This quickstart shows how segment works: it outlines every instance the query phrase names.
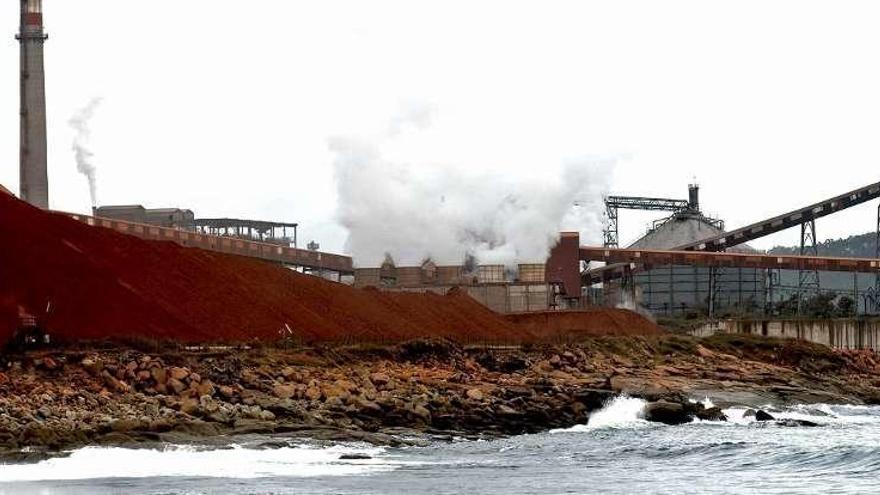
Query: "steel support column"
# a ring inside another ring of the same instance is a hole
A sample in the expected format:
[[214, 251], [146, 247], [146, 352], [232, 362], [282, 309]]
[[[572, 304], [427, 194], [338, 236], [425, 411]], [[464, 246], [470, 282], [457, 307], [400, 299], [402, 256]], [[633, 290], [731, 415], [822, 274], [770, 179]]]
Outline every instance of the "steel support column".
[[[819, 293], [820, 287], [819, 274], [817, 270], [799, 270], [798, 295], [798, 301], [797, 312], [798, 316], [803, 316], [805, 298], [807, 294], [811, 294], [815, 295]], [[802, 224], [801, 223], [800, 256], [809, 256], [818, 257], [818, 250], [817, 246], [815, 220], [811, 220]]]
[[615, 248], [619, 246], [618, 215], [618, 209], [616, 206], [606, 205], [605, 222], [605, 226], [603, 230], [604, 244], [605, 247], [613, 247]]
[[781, 271], [776, 269], [767, 269], [766, 276], [765, 315], [768, 316], [775, 316], [775, 310], [774, 306], [776, 297], [780, 283], [780, 279]]
[[[875, 247], [875, 258], [880, 259], [880, 205], [878, 205], [877, 222], [876, 236]], [[880, 298], [880, 272], [875, 277], [875, 293], [879, 299]], [[880, 299], [876, 303], [875, 311], [880, 312]]]
[[[869, 289], [865, 295], [865, 309], [866, 313], [880, 314], [880, 273], [875, 274], [875, 280], [873, 290]], [[878, 205], [877, 222], [875, 246], [875, 258], [880, 259], [880, 205]]]
[[634, 307], [637, 305], [636, 298], [635, 280], [633, 271], [630, 267], [626, 267], [624, 275], [621, 281], [621, 297], [628, 297], [630, 302], [632, 303]]
[[708, 273], [708, 317], [710, 320], [715, 319], [718, 290], [718, 270], [721, 268], [715, 267], [710, 267]]

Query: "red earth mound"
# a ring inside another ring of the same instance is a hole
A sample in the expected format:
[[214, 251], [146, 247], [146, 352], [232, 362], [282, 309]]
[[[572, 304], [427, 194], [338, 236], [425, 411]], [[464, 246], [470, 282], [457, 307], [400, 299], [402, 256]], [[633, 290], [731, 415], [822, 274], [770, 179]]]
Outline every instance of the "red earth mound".
[[466, 295], [454, 291], [450, 295], [385, 293], [374, 290], [361, 290], [298, 273], [262, 261], [179, 246], [170, 242], [146, 241], [107, 229], [87, 226], [60, 214], [47, 213], [5, 194], [0, 194], [0, 343], [8, 340], [18, 323], [18, 307], [39, 317], [52, 304], [44, 323], [56, 340], [93, 340], [132, 337], [189, 342], [236, 342], [277, 340], [288, 325], [296, 338], [306, 342], [333, 341], [395, 342], [425, 336], [449, 338], [464, 342], [510, 342], [530, 340], [530, 333], [477, 303]]
[[507, 320], [524, 329], [540, 339], [576, 339], [581, 337], [619, 335], [658, 335], [665, 331], [645, 317], [635, 312], [621, 309], [596, 308], [587, 310], [573, 311], [561, 311], [517, 314], [507, 315]]

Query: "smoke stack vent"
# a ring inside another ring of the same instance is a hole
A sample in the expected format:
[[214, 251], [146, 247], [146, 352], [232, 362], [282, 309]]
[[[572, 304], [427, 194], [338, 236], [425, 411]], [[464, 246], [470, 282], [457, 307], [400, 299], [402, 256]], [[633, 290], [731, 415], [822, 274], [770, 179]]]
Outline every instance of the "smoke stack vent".
[[48, 186], [45, 87], [43, 48], [46, 37], [43, 28], [42, 0], [21, 0], [21, 14], [20, 31], [16, 38], [20, 41], [20, 178], [20, 195], [23, 200], [41, 208], [49, 208]]
[[689, 208], [694, 211], [700, 211], [699, 196], [699, 185], [695, 184], [689, 184]]

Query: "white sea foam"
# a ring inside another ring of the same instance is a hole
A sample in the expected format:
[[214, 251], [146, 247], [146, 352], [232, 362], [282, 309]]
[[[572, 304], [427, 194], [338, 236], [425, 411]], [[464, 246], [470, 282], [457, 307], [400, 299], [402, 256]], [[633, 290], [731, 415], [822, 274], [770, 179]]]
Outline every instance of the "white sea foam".
[[643, 418], [647, 402], [642, 399], [634, 398], [626, 396], [618, 396], [608, 403], [601, 409], [591, 414], [586, 425], [579, 425], [572, 428], [559, 430], [555, 430], [551, 433], [589, 431], [604, 428], [630, 428], [644, 426], [648, 424]]
[[[336, 446], [327, 448], [297, 447], [266, 450], [256, 450], [239, 447], [217, 450], [201, 450], [183, 445], [160, 450], [90, 447], [74, 451], [69, 457], [55, 458], [32, 464], [0, 465], [0, 482], [47, 481], [113, 478], [184, 477], [233, 478], [298, 477], [353, 475], [392, 470], [402, 464], [382, 457], [384, 449], [371, 447], [359, 448], [348, 446]], [[339, 460], [342, 454], [362, 453], [373, 457], [366, 460]]]
[[[846, 405], [811, 404], [799, 404], [782, 409], [778, 409], [770, 405], [751, 409], [763, 409], [768, 412], [776, 419], [806, 420], [822, 424], [859, 424], [880, 422], [880, 415], [876, 414], [877, 409], [868, 406]], [[747, 425], [756, 422], [754, 416], [745, 417], [745, 412], [750, 408], [742, 407], [731, 407], [723, 411], [728, 418], [729, 422], [742, 425]]]

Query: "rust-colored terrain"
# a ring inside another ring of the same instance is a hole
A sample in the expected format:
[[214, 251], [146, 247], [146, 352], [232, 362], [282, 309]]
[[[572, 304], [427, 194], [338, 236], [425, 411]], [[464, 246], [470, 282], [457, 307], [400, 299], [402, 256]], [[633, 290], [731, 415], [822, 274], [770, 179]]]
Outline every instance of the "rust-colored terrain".
[[304, 342], [398, 342], [421, 337], [447, 338], [461, 342], [524, 342], [553, 337], [558, 332], [579, 334], [656, 333], [660, 330], [642, 317], [626, 311], [602, 310], [573, 314], [502, 317], [455, 290], [445, 296], [430, 294], [386, 293], [370, 289], [363, 290], [301, 274], [262, 261], [179, 246], [171, 242], [147, 241], [99, 227], [91, 227], [59, 214], [45, 212], [5, 194], [0, 194], [0, 341], [6, 341], [17, 326], [19, 306], [38, 317], [56, 340], [73, 341], [124, 338], [166, 339], [181, 342], [239, 342], [279, 340], [289, 326], [295, 339]]
[[581, 311], [554, 311], [527, 313], [507, 315], [507, 320], [528, 331], [536, 338], [540, 340], [572, 340], [576, 341], [588, 337], [618, 335], [658, 335], [665, 332], [654, 323], [640, 314], [626, 310], [603, 308], [595, 308]]

